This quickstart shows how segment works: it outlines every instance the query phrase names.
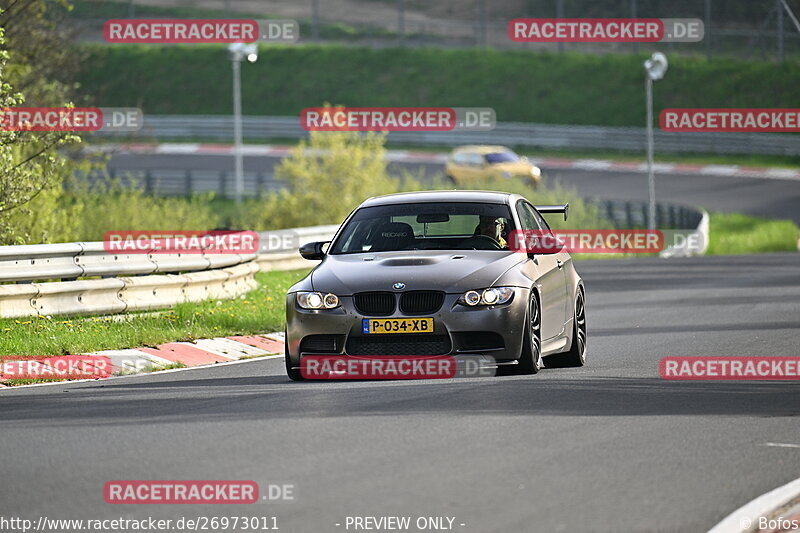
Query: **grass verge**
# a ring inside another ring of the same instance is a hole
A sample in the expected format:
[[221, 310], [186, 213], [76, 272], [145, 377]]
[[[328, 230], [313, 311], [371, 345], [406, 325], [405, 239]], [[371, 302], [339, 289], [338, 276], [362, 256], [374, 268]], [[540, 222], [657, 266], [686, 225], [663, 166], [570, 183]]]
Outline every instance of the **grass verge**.
[[800, 229], [792, 220], [772, 220], [734, 213], [710, 213], [709, 225], [710, 237], [707, 255], [726, 255], [798, 251], [798, 238], [800, 238]]
[[[298, 116], [301, 110], [328, 102], [353, 107], [399, 106], [442, 107], [494, 107], [498, 121], [642, 127], [645, 122], [645, 97], [642, 88], [642, 62], [648, 54], [531, 53], [524, 50], [413, 48], [378, 48], [332, 45], [273, 45], [241, 73], [243, 108], [251, 115]], [[230, 80], [230, 63], [224, 45], [91, 45], [82, 45], [77, 53], [86, 53], [78, 79], [82, 91], [106, 107], [138, 105], [145, 114], [230, 114], [230, 85], [223, 80]], [[654, 92], [654, 108], [791, 107], [800, 97], [800, 70], [793, 60], [780, 65], [771, 62], [670, 56], [670, 71]]]
[[211, 300], [198, 303], [181, 304], [160, 314], [132, 314], [121, 320], [110, 317], [70, 318], [65, 317], [12, 319], [0, 319], [0, 355], [56, 355], [75, 354], [110, 349], [123, 349], [141, 346], [153, 346], [164, 342], [189, 341], [200, 338], [259, 333], [282, 330], [284, 323], [284, 303], [287, 289], [306, 274], [306, 269], [282, 272], [274, 271], [255, 274], [260, 287], [237, 299], [231, 300]]

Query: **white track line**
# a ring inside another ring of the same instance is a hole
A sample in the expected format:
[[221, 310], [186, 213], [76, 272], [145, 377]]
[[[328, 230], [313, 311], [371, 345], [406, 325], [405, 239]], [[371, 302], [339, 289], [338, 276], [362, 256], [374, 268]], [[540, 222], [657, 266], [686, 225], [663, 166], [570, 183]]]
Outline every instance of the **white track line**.
[[778, 507], [800, 494], [800, 477], [755, 499], [733, 512], [711, 529], [708, 533], [741, 533], [751, 531], [753, 526], [757, 524], [759, 517], [767, 516]]

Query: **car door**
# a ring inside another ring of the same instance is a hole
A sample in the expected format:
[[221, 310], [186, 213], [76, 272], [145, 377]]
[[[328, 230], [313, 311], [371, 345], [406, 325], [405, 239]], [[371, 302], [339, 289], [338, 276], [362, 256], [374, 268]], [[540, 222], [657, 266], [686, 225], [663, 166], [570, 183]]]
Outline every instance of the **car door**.
[[[525, 266], [526, 274], [533, 279], [538, 279], [541, 293], [541, 332], [542, 340], [546, 341], [562, 334], [564, 330], [564, 326], [567, 312], [567, 291], [563, 252], [547, 254], [538, 253], [532, 255]], [[523, 230], [544, 231], [550, 230], [532, 206], [526, 200], [518, 200], [517, 205], [517, 213]]]

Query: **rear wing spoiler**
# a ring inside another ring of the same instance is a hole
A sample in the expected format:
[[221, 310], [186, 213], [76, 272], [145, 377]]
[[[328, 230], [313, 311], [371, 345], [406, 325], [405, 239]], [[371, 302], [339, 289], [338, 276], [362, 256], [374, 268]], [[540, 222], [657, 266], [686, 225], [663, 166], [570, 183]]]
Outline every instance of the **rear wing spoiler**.
[[569, 204], [568, 203], [561, 205], [538, 205], [534, 207], [542, 214], [563, 213], [564, 215], [564, 220], [566, 221], [568, 216]]

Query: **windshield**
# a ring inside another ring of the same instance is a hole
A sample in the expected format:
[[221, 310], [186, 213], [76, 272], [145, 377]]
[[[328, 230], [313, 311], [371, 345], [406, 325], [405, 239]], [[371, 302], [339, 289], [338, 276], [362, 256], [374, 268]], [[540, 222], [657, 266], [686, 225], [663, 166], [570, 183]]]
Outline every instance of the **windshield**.
[[519, 156], [513, 152], [497, 152], [493, 153], [489, 153], [484, 156], [487, 163], [492, 164], [507, 162], [514, 162], [519, 161]]
[[462, 202], [418, 203], [365, 207], [358, 210], [349, 221], [332, 247], [331, 254], [341, 254], [409, 250], [508, 250], [507, 236], [513, 229], [513, 220], [506, 205]]

